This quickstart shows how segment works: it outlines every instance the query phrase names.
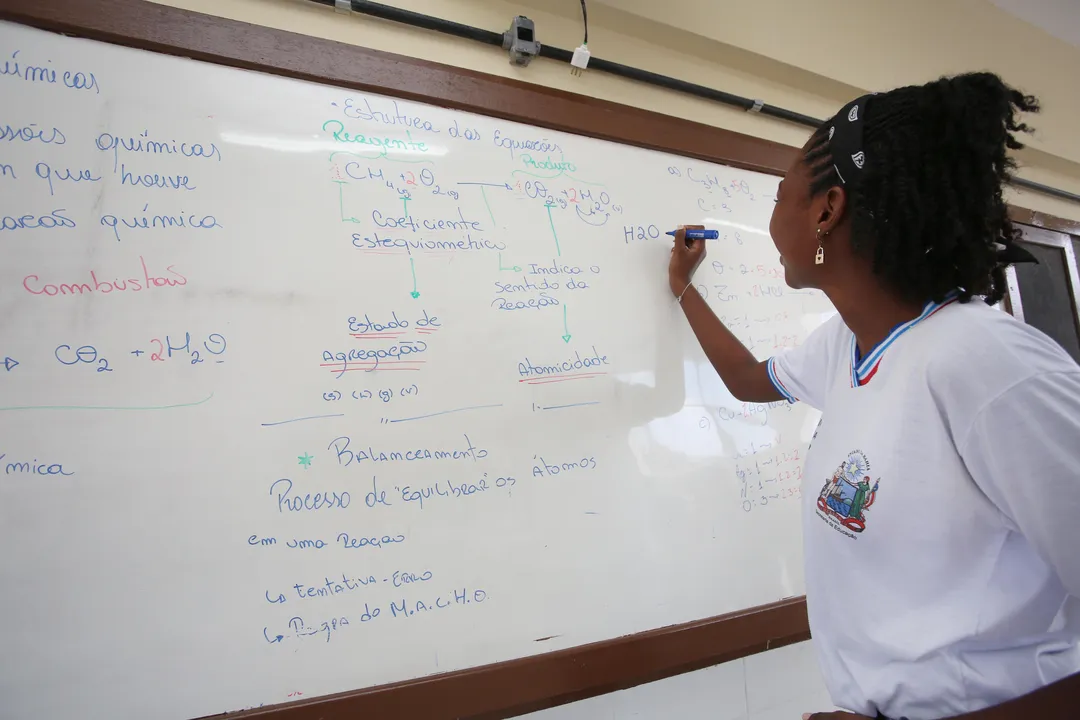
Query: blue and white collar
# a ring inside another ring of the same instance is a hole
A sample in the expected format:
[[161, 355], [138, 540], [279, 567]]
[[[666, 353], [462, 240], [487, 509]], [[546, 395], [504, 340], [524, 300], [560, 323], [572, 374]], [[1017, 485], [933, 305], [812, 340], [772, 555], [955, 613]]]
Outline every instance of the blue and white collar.
[[903, 334], [943, 308], [955, 302], [959, 295], [954, 291], [949, 293], [941, 303], [931, 301], [925, 305], [921, 314], [917, 317], [894, 328], [887, 337], [873, 348], [860, 359], [858, 355], [857, 342], [853, 332], [851, 340], [851, 387], [858, 387], [868, 384], [877, 371], [886, 350]]

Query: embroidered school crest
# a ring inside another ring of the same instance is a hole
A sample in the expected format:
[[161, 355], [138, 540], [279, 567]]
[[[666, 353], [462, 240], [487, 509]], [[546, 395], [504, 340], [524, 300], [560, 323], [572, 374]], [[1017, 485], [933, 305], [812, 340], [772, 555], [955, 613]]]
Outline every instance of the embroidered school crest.
[[850, 453], [826, 482], [816, 503], [819, 515], [838, 530], [844, 528], [856, 533], [862, 533], [866, 527], [866, 513], [875, 501], [880, 481], [871, 481], [869, 461], [861, 451], [855, 450]]

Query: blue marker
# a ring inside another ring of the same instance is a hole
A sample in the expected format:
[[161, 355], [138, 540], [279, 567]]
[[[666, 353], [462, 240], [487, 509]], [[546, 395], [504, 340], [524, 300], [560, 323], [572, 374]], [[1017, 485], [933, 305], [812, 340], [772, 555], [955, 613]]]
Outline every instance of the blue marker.
[[[688, 240], [702, 239], [707, 240], [714, 240], [718, 239], [719, 235], [718, 231], [714, 230], [687, 229], [685, 232], [685, 239]], [[666, 234], [674, 237], [677, 231], [668, 231]]]

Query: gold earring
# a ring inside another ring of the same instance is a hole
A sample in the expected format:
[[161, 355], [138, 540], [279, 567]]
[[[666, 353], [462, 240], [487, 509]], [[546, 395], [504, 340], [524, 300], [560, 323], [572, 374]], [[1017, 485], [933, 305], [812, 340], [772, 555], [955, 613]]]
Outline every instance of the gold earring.
[[818, 246], [815, 255], [815, 265], [821, 265], [824, 263], [824, 250], [822, 242], [822, 230], [818, 226], [817, 231]]

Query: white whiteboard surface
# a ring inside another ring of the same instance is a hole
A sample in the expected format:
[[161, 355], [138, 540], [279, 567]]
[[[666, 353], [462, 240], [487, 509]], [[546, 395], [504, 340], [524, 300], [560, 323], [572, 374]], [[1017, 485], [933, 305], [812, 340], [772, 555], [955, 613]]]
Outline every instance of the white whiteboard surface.
[[186, 718], [322, 695], [535, 654], [760, 605], [804, 592], [799, 515], [801, 459], [818, 417], [802, 406], [742, 404], [732, 398], [706, 362], [666, 286], [667, 228], [699, 222], [722, 231], [696, 279], [712, 306], [761, 359], [798, 343], [832, 312], [823, 295], [788, 290], [767, 230], [777, 178], [428, 106], [0, 25], [0, 489], [0, 612], [8, 620], [0, 663], [0, 714], [5, 718]]

